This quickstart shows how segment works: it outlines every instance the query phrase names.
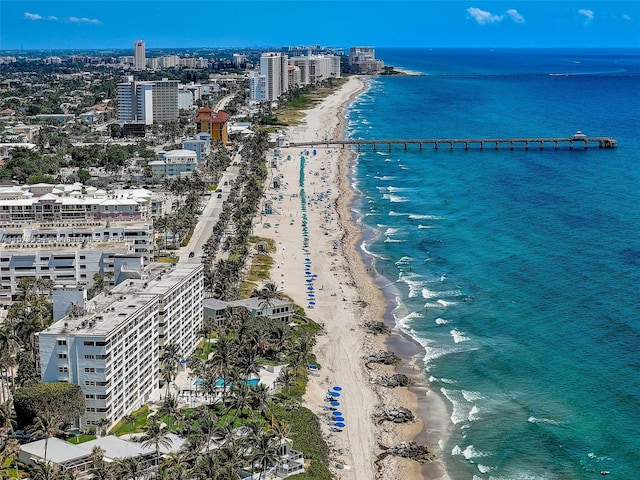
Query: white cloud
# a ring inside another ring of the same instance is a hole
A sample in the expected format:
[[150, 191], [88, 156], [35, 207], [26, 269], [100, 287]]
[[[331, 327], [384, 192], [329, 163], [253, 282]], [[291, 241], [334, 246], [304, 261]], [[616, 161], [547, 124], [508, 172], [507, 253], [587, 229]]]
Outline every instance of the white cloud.
[[85, 23], [100, 24], [100, 21], [97, 19], [91, 19], [84, 17], [79, 18], [77, 17], [73, 17], [73, 16], [66, 19], [70, 22], [75, 23]]
[[584, 25], [585, 23], [585, 25], [591, 22], [595, 16], [593, 11], [592, 10], [584, 9], [579, 9], [577, 13], [585, 17]]
[[35, 13], [25, 12], [24, 17], [29, 20], [39, 20], [60, 21], [84, 24], [82, 23], [97, 24], [101, 24], [100, 20], [96, 19], [92, 19], [85, 17], [77, 17], [73, 16], [65, 18], [59, 18], [52, 15], [45, 17], [39, 14]]
[[504, 17], [501, 15], [495, 15], [490, 12], [481, 10], [481, 9], [475, 7], [471, 7], [467, 9], [467, 13], [472, 17], [473, 17], [478, 24], [482, 25], [501, 21]]
[[514, 22], [520, 24], [525, 23], [525, 18], [515, 9], [510, 9], [506, 11], [506, 12]]

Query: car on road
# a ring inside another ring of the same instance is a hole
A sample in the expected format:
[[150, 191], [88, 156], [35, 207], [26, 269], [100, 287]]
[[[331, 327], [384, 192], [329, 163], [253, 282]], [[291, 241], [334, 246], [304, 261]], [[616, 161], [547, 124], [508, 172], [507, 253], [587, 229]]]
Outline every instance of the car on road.
[[189, 252], [189, 258], [193, 258], [195, 256], [195, 252], [191, 251], [193, 252]]
[[222, 198], [222, 193], [218, 193], [217, 196], [217, 198]]

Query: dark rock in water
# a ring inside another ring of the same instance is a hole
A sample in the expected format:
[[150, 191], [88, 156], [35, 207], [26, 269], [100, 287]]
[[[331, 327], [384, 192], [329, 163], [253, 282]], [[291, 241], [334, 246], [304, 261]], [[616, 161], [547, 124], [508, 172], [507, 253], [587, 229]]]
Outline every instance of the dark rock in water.
[[378, 321], [367, 321], [363, 324], [365, 328], [368, 328], [372, 333], [376, 334], [391, 334], [391, 329], [386, 325], [382, 322]]
[[427, 463], [432, 461], [435, 459], [435, 455], [429, 451], [427, 447], [413, 442], [403, 442], [389, 448], [385, 453], [389, 455], [394, 455], [399, 457], [412, 459], [421, 463]]
[[412, 383], [407, 375], [395, 373], [393, 374], [384, 375], [378, 378], [377, 383], [383, 386], [391, 388], [408, 386]]
[[386, 351], [380, 351], [373, 354], [369, 355], [367, 363], [378, 363], [388, 365], [393, 365], [401, 363], [401, 359], [395, 353]]
[[414, 416], [412, 412], [408, 409], [404, 407], [388, 407], [381, 410], [375, 415], [379, 420], [378, 424], [384, 421], [389, 421], [395, 423], [408, 423], [414, 421]]

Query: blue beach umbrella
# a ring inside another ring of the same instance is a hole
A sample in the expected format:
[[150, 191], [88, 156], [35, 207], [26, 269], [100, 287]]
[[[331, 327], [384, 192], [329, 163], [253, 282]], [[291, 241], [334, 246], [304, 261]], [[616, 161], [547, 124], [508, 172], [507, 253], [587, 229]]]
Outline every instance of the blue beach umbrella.
[[313, 301], [309, 301], [309, 305], [315, 305], [315, 302]]
[[346, 427], [345, 423], [341, 422], [337, 422], [336, 424], [335, 422], [335, 426], [339, 428], [342, 428]]
[[312, 299], [316, 296], [312, 293], [308, 293], [308, 297], [311, 299]]
[[308, 258], [303, 259], [306, 261], [304, 262], [311, 262], [311, 260], [312, 259]]
[[328, 395], [332, 397], [339, 397], [341, 393], [337, 392], [330, 391], [329, 393], [328, 391]]
[[307, 281], [305, 282], [309, 283], [313, 282], [313, 279], [309, 278], [305, 280]]
[[343, 414], [342, 412], [338, 411], [333, 411], [332, 414], [334, 417], [337, 416], [342, 416]]
[[314, 288], [312, 285], [310, 285], [306, 288], [311, 291], [315, 289]]
[[334, 386], [333, 385], [332, 390], [337, 391], [342, 391], [342, 387], [340, 386]]
[[331, 401], [330, 404], [331, 406], [336, 407], [340, 405], [340, 402], [336, 401]]
[[333, 420], [337, 422], [343, 422], [345, 421], [344, 417], [334, 417], [334, 419]]

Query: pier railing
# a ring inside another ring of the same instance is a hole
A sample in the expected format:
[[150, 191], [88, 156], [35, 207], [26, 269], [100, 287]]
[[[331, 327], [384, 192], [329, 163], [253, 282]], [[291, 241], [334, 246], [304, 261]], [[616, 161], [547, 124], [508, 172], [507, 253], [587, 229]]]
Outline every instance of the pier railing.
[[596, 147], [602, 149], [612, 149], [617, 147], [617, 139], [610, 137], [564, 137], [530, 137], [508, 138], [465, 138], [455, 139], [451, 138], [429, 139], [356, 139], [309, 141], [290, 142], [289, 147], [326, 147], [339, 146], [343, 148], [355, 146], [359, 152], [364, 146], [372, 146], [374, 151], [380, 146], [387, 146], [390, 152], [392, 145], [402, 145], [406, 151], [408, 145], [417, 145], [421, 151], [424, 145], [428, 145], [437, 150], [442, 147], [452, 150], [457, 146], [466, 149], [473, 148], [498, 150], [502, 147], [507, 146], [512, 150], [517, 147], [527, 150], [531, 148], [543, 149], [547, 146], [551, 146], [555, 149], [565, 146], [570, 149]]

